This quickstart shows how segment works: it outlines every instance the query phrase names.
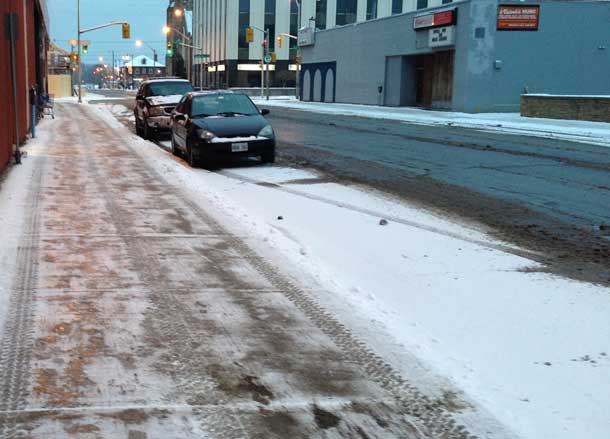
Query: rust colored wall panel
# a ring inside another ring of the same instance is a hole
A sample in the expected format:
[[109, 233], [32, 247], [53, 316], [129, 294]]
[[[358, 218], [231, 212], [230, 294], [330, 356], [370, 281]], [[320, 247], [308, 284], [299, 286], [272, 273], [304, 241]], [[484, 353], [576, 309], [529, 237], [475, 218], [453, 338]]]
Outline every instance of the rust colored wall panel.
[[[8, 109], [12, 108], [12, 83], [10, 65], [10, 48], [8, 38], [6, 37], [7, 27], [7, 15], [10, 9], [10, 0], [8, 1], [0, 1], [0, 107]], [[0, 131], [0, 169], [4, 167], [9, 159], [12, 145], [13, 133], [13, 129], [11, 121], [13, 116], [11, 111], [0, 112], [0, 125], [2, 128]]]
[[[17, 95], [20, 143], [24, 144], [29, 127], [29, 116], [31, 109], [29, 99], [29, 88], [39, 82], [37, 71], [37, 58], [46, 59], [46, 45], [39, 43], [36, 38], [36, 29], [44, 29], [44, 23], [40, 22], [40, 14], [37, 14], [38, 0], [0, 0], [0, 107], [10, 110], [0, 112], [0, 171], [4, 168], [10, 159], [16, 135], [15, 128], [15, 115], [16, 107], [13, 96], [13, 82], [10, 41], [8, 37], [8, 13], [17, 13], [17, 38], [15, 44]], [[46, 70], [46, 63], [41, 67]], [[46, 71], [43, 76], [46, 82]]]

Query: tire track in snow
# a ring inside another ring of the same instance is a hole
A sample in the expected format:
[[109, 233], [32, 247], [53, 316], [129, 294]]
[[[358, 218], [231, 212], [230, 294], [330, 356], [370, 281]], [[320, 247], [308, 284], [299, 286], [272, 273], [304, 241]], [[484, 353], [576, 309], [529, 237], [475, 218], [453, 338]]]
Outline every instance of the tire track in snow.
[[17, 252], [17, 266], [14, 283], [10, 300], [8, 316], [0, 345], [0, 438], [9, 439], [21, 435], [18, 417], [5, 413], [9, 411], [17, 411], [25, 408], [30, 372], [30, 361], [34, 342], [33, 335], [33, 301], [37, 285], [38, 267], [38, 239], [25, 239], [26, 236], [37, 236], [40, 228], [40, 206], [41, 194], [40, 189], [45, 167], [46, 158], [37, 158], [37, 166], [28, 193], [28, 209], [26, 223]]
[[[311, 322], [334, 342], [344, 354], [347, 361], [359, 366], [366, 376], [376, 383], [396, 399], [405, 417], [404, 421], [423, 438], [437, 439], [477, 439], [466, 428], [454, 419], [454, 414], [445, 406], [444, 401], [434, 399], [423, 394], [416, 385], [403, 377], [388, 363], [363, 342], [305, 291], [296, 284], [278, 272], [277, 268], [259, 256], [242, 240], [234, 236], [229, 236], [227, 240], [273, 287], [281, 291]], [[186, 194], [183, 194], [182, 201], [201, 218], [205, 220], [215, 231], [225, 229]], [[164, 177], [142, 159], [142, 164], [157, 182], [166, 181]], [[126, 140], [113, 131], [112, 135], [135, 155], [139, 155]], [[465, 239], [460, 235], [458, 239]]]

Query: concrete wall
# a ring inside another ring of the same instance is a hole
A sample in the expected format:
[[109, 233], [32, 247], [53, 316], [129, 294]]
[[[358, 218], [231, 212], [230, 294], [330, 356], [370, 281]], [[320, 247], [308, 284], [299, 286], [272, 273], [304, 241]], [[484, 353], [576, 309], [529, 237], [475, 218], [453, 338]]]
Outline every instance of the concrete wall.
[[52, 75], [52, 74], [48, 76], [48, 92], [56, 98], [67, 97], [71, 96], [71, 78], [69, 74], [65, 75]]
[[[466, 0], [425, 10], [431, 12], [439, 9], [458, 8], [452, 104], [452, 110], [471, 112], [519, 111], [520, 95], [526, 91], [557, 94], [610, 94], [610, 1], [547, 1], [526, 3], [540, 5], [540, 25], [538, 31], [496, 31], [498, 0]], [[414, 90], [408, 73], [410, 68], [399, 61], [401, 57], [433, 52], [427, 45], [428, 32], [413, 30], [413, 17], [423, 11], [418, 11], [316, 32], [316, 45], [302, 48], [303, 64], [336, 61], [336, 101], [348, 103], [379, 104], [378, 86], [384, 85], [385, 89], [381, 98], [385, 105], [404, 105], [414, 101]], [[401, 73], [406, 84], [394, 84]]]
[[[380, 101], [378, 87], [386, 85], [386, 58], [402, 55], [414, 55], [428, 53], [432, 51], [427, 45], [428, 32], [416, 32], [413, 27], [414, 12], [334, 28], [317, 32], [315, 45], [301, 48], [303, 64], [337, 61], [337, 77], [336, 102], [368, 104], [378, 105]], [[464, 8], [467, 2], [457, 2], [444, 7]], [[381, 100], [388, 99], [387, 94], [382, 92]], [[394, 104], [395, 98], [389, 97], [389, 103]]]
[[[472, 2], [469, 17], [468, 60], [466, 81], [457, 84], [465, 84], [466, 88], [463, 99], [455, 109], [471, 112], [482, 111], [519, 111], [520, 96], [523, 92], [557, 94], [610, 94], [610, 3], [605, 1], [588, 1], [568, 2], [554, 1], [530, 3], [540, 5], [540, 23], [538, 31], [496, 31], [497, 0], [477, 0]], [[483, 39], [474, 39], [475, 27], [484, 27], [486, 31]], [[501, 62], [501, 68], [497, 69], [494, 65], [496, 60]]]
[[584, 120], [602, 122], [610, 122], [610, 97], [592, 96], [530, 95], [521, 95], [521, 115], [528, 117], [579, 120]]

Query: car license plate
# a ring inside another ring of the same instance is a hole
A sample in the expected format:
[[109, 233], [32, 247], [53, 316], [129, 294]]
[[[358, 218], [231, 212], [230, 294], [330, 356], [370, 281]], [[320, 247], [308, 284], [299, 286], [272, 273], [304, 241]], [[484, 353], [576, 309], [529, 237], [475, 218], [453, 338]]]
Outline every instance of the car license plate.
[[232, 152], [243, 152], [248, 151], [248, 143], [233, 143], [232, 146]]

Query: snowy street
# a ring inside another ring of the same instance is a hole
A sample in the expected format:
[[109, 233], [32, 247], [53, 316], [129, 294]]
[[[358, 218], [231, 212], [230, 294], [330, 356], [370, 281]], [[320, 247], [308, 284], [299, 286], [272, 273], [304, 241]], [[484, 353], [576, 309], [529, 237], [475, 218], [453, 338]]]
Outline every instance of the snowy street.
[[166, 150], [167, 144], [144, 141], [127, 128], [130, 110], [117, 103], [88, 104], [58, 103], [56, 120], [43, 120], [37, 137], [27, 144], [24, 165], [10, 169], [0, 181], [0, 226], [8, 236], [0, 247], [0, 313], [0, 438], [311, 438], [574, 438], [603, 439], [610, 428], [606, 407], [610, 404], [609, 288], [547, 271], [541, 251], [499, 239], [480, 224], [450, 217], [368, 187], [333, 179], [314, 169], [286, 163], [272, 166], [231, 166], [216, 172], [192, 168]]

